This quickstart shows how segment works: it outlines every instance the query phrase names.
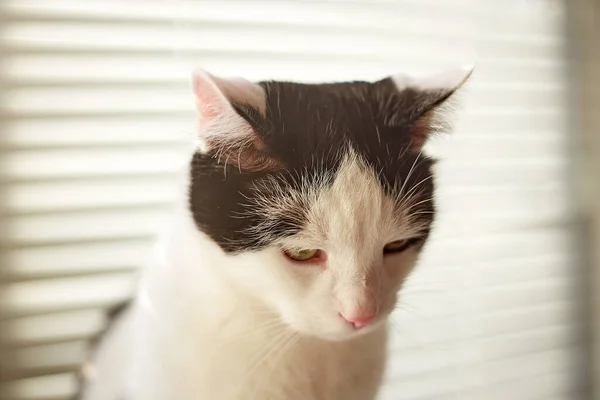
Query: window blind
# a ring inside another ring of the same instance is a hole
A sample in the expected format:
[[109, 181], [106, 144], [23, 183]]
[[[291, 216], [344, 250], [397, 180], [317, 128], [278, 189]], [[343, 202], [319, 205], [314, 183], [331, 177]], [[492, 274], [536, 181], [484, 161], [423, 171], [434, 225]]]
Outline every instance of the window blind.
[[476, 70], [457, 117], [454, 134], [431, 143], [431, 151], [443, 159], [437, 166], [439, 218], [420, 265], [403, 294], [401, 308], [393, 317], [389, 369], [381, 400], [510, 399], [584, 399], [580, 306], [583, 300], [577, 295], [581, 272], [575, 268], [571, 237], [568, 174], [565, 36], [563, 30], [564, 11], [560, 2], [516, 0], [280, 1], [162, 1], [4, 0], [0, 6], [4, 19], [0, 42], [4, 51], [0, 72], [3, 87], [0, 175], [4, 183], [6, 250], [2, 269], [9, 284], [0, 297], [5, 319], [1, 338], [9, 353], [2, 362], [11, 381], [4, 388], [12, 399], [69, 399], [78, 388], [75, 373], [85, 358], [87, 344], [107, 326], [106, 309], [130, 298], [136, 275], [168, 210], [186, 140], [194, 133], [195, 116], [188, 83], [191, 69], [200, 66], [222, 76], [239, 75], [252, 79], [287, 79], [309, 82], [354, 79], [375, 79], [397, 72], [425, 74], [458, 64], [476, 62]]

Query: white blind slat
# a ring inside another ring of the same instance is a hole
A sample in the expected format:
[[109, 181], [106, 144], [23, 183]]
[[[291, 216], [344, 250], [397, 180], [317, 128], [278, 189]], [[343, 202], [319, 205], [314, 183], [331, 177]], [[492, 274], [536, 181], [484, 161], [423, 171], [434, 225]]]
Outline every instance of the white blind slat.
[[8, 383], [4, 388], [3, 393], [6, 400], [66, 400], [72, 398], [77, 391], [78, 385], [78, 378], [72, 373], [59, 374], [22, 379]]
[[80, 274], [88, 272], [94, 272], [138, 268], [141, 260], [146, 258], [151, 243], [150, 234], [146, 239], [92, 242], [71, 244], [54, 244], [50, 246], [37, 246], [10, 248], [6, 253], [7, 266], [4, 270], [7, 277], [14, 279], [27, 279], [57, 275]]
[[135, 275], [131, 273], [113, 273], [100, 276], [83, 277], [46, 280], [8, 284], [0, 296], [2, 311], [8, 314], [25, 314], [44, 313], [79, 308], [86, 308], [104, 306], [111, 306], [127, 299], [132, 293]]
[[4, 343], [15, 344], [32, 344], [48, 342], [54, 342], [85, 338], [90, 338], [105, 328], [107, 318], [102, 309], [87, 310], [63, 312], [29, 317], [23, 317], [14, 319], [5, 324], [1, 333], [1, 341]]
[[88, 342], [82, 340], [33, 346], [10, 350], [6, 356], [6, 361], [8, 361], [4, 366], [9, 373], [22, 372], [29, 370], [52, 370], [70, 368], [76, 368], [85, 362], [88, 350]]

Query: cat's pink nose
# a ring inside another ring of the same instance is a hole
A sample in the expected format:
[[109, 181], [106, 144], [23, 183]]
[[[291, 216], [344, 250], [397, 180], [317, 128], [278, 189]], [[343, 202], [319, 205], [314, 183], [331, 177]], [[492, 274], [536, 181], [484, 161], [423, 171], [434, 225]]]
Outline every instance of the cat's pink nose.
[[359, 329], [364, 327], [371, 323], [377, 316], [377, 314], [367, 315], [353, 315], [345, 316], [339, 312], [339, 315], [351, 325], [352, 325], [354, 329]]

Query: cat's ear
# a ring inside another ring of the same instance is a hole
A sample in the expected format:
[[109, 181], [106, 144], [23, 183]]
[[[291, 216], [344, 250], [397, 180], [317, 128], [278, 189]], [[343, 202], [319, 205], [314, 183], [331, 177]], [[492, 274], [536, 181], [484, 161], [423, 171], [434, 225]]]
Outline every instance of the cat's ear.
[[272, 168], [276, 163], [267, 156], [264, 144], [259, 132], [256, 131], [248, 117], [252, 114], [256, 119], [264, 118], [265, 114], [266, 103], [264, 90], [258, 85], [241, 78], [224, 79], [213, 75], [203, 70], [196, 70], [193, 75], [193, 91], [196, 103], [196, 109], [199, 115], [199, 147], [202, 152], [213, 155], [221, 162], [225, 164], [235, 165], [240, 171], [253, 172]]
[[396, 75], [391, 77], [396, 87], [409, 104], [404, 104], [404, 110], [401, 114], [403, 123], [411, 125], [412, 144], [414, 151], [420, 151], [430, 136], [438, 132], [447, 132], [451, 130], [452, 110], [456, 104], [457, 94], [470, 77], [473, 71], [473, 66], [467, 66], [460, 68], [452, 69], [436, 74], [424, 77], [414, 78], [403, 75]]

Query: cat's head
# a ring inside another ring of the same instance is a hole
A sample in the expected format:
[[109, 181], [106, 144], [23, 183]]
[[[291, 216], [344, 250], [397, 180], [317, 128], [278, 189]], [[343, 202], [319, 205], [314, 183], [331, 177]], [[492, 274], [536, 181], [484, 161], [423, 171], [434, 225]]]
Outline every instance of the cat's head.
[[214, 241], [228, 258], [219, 271], [242, 290], [253, 295], [275, 311], [286, 324], [298, 332], [332, 340], [352, 337], [384, 322], [397, 303], [397, 293], [414, 266], [420, 251], [428, 236], [434, 216], [432, 161], [422, 150], [427, 138], [436, 131], [445, 130], [445, 115], [440, 112], [470, 75], [472, 69], [466, 67], [419, 80], [398, 75], [374, 82], [348, 82], [324, 84], [303, 84], [284, 82], [251, 82], [241, 79], [222, 79], [201, 71], [194, 77], [194, 90], [200, 121], [197, 149], [191, 165], [190, 206], [197, 228]]

